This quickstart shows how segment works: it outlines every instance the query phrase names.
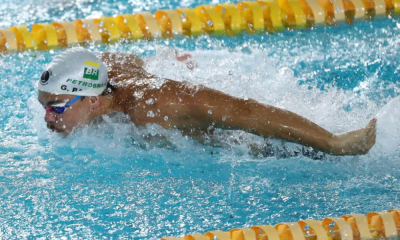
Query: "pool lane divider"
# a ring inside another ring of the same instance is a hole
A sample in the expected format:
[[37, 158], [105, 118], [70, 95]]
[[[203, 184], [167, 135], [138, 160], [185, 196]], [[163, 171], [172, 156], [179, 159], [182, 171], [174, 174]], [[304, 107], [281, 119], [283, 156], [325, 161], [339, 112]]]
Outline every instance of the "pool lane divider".
[[322, 221], [314, 220], [302, 220], [298, 222], [280, 223], [274, 226], [270, 225], [265, 225], [255, 226], [248, 228], [238, 228], [225, 232], [218, 230], [214, 231], [210, 231], [204, 234], [191, 234], [181, 237], [165, 237], [160, 239], [163, 240], [255, 240], [358, 240], [399, 239], [400, 235], [400, 209], [394, 209], [386, 212], [371, 212], [365, 215], [361, 214], [355, 214], [345, 215], [341, 217], [332, 217], [326, 218]]
[[91, 19], [79, 19], [72, 22], [62, 21], [50, 23], [38, 23], [29, 28], [25, 26], [17, 26], [6, 29], [0, 29], [0, 52], [17, 52], [27, 50], [47, 50], [87, 44], [91, 42], [102, 43], [114, 43], [124, 39], [133, 41], [141, 39], [151, 40], [152, 39], [167, 38], [195, 37], [205, 34], [217, 36], [237, 36], [245, 32], [249, 34], [260, 33], [272, 33], [281, 32], [287, 29], [292, 30], [326, 26], [334, 26], [340, 24], [352, 24], [358, 21], [388, 17], [400, 16], [400, 0], [260, 0], [258, 1], [244, 1], [233, 4], [229, 3], [216, 5], [205, 5], [192, 8], [184, 8], [173, 10], [159, 10], [154, 13], [146, 12]]

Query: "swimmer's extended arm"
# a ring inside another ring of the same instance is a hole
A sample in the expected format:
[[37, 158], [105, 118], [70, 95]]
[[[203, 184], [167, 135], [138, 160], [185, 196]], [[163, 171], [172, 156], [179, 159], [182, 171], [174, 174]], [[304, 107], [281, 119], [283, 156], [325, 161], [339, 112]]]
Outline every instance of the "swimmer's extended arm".
[[[335, 155], [347, 155], [364, 154], [368, 152], [375, 142], [375, 121], [373, 121], [365, 128], [351, 132], [339, 135], [335, 135], [326, 130], [305, 118], [295, 113], [271, 106], [259, 103], [253, 100], [245, 100], [233, 97], [218, 91], [203, 87], [188, 87], [183, 83], [172, 81], [167, 81], [154, 95], [158, 96], [156, 111], [160, 111], [160, 118], [155, 117], [152, 121], [158, 123], [164, 127], [168, 128], [189, 129], [193, 128], [205, 131], [213, 126], [217, 128], [242, 130], [265, 137], [271, 137], [301, 144], [307, 146]], [[145, 115], [147, 112], [150, 106], [146, 106]], [[165, 120], [164, 116], [168, 116], [168, 120]], [[150, 118], [145, 118], [147, 122]]]

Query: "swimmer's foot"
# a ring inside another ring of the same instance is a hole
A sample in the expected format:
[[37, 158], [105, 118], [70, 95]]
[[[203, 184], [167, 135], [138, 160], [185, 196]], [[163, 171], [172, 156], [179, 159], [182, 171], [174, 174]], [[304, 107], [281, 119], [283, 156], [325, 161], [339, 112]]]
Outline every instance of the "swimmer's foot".
[[366, 127], [353, 131], [338, 135], [334, 135], [333, 140], [331, 143], [331, 148], [330, 153], [336, 155], [362, 155], [367, 154], [372, 147], [375, 143], [376, 137], [376, 120], [375, 118], [370, 121]]

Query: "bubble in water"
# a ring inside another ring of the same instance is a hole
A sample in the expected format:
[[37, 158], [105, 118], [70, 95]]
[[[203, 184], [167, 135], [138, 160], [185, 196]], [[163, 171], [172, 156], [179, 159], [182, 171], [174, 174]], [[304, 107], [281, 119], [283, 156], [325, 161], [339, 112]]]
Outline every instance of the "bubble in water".
[[147, 116], [148, 117], [155, 117], [155, 115], [152, 111], [148, 111]]
[[212, 114], [212, 110], [208, 110], [208, 114]]
[[146, 104], [150, 105], [154, 104], [154, 100], [151, 98], [145, 101], [146, 103]]
[[134, 97], [138, 98], [142, 98], [144, 94], [144, 92], [142, 91], [135, 91], [133, 95]]
[[165, 116], [164, 119], [166, 122], [168, 120], [168, 116]]
[[67, 127], [64, 125], [61, 127], [64, 129]]
[[225, 116], [223, 116], [222, 119], [223, 122], [226, 121], [227, 117]]

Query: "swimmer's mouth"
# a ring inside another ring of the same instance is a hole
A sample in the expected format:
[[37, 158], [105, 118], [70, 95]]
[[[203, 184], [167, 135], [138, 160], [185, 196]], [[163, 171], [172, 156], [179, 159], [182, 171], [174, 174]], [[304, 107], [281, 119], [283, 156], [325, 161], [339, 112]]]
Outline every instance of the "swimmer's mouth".
[[54, 132], [59, 132], [60, 133], [64, 131], [62, 130], [61, 130], [55, 127], [54, 125], [47, 123], [47, 128], [53, 131]]

